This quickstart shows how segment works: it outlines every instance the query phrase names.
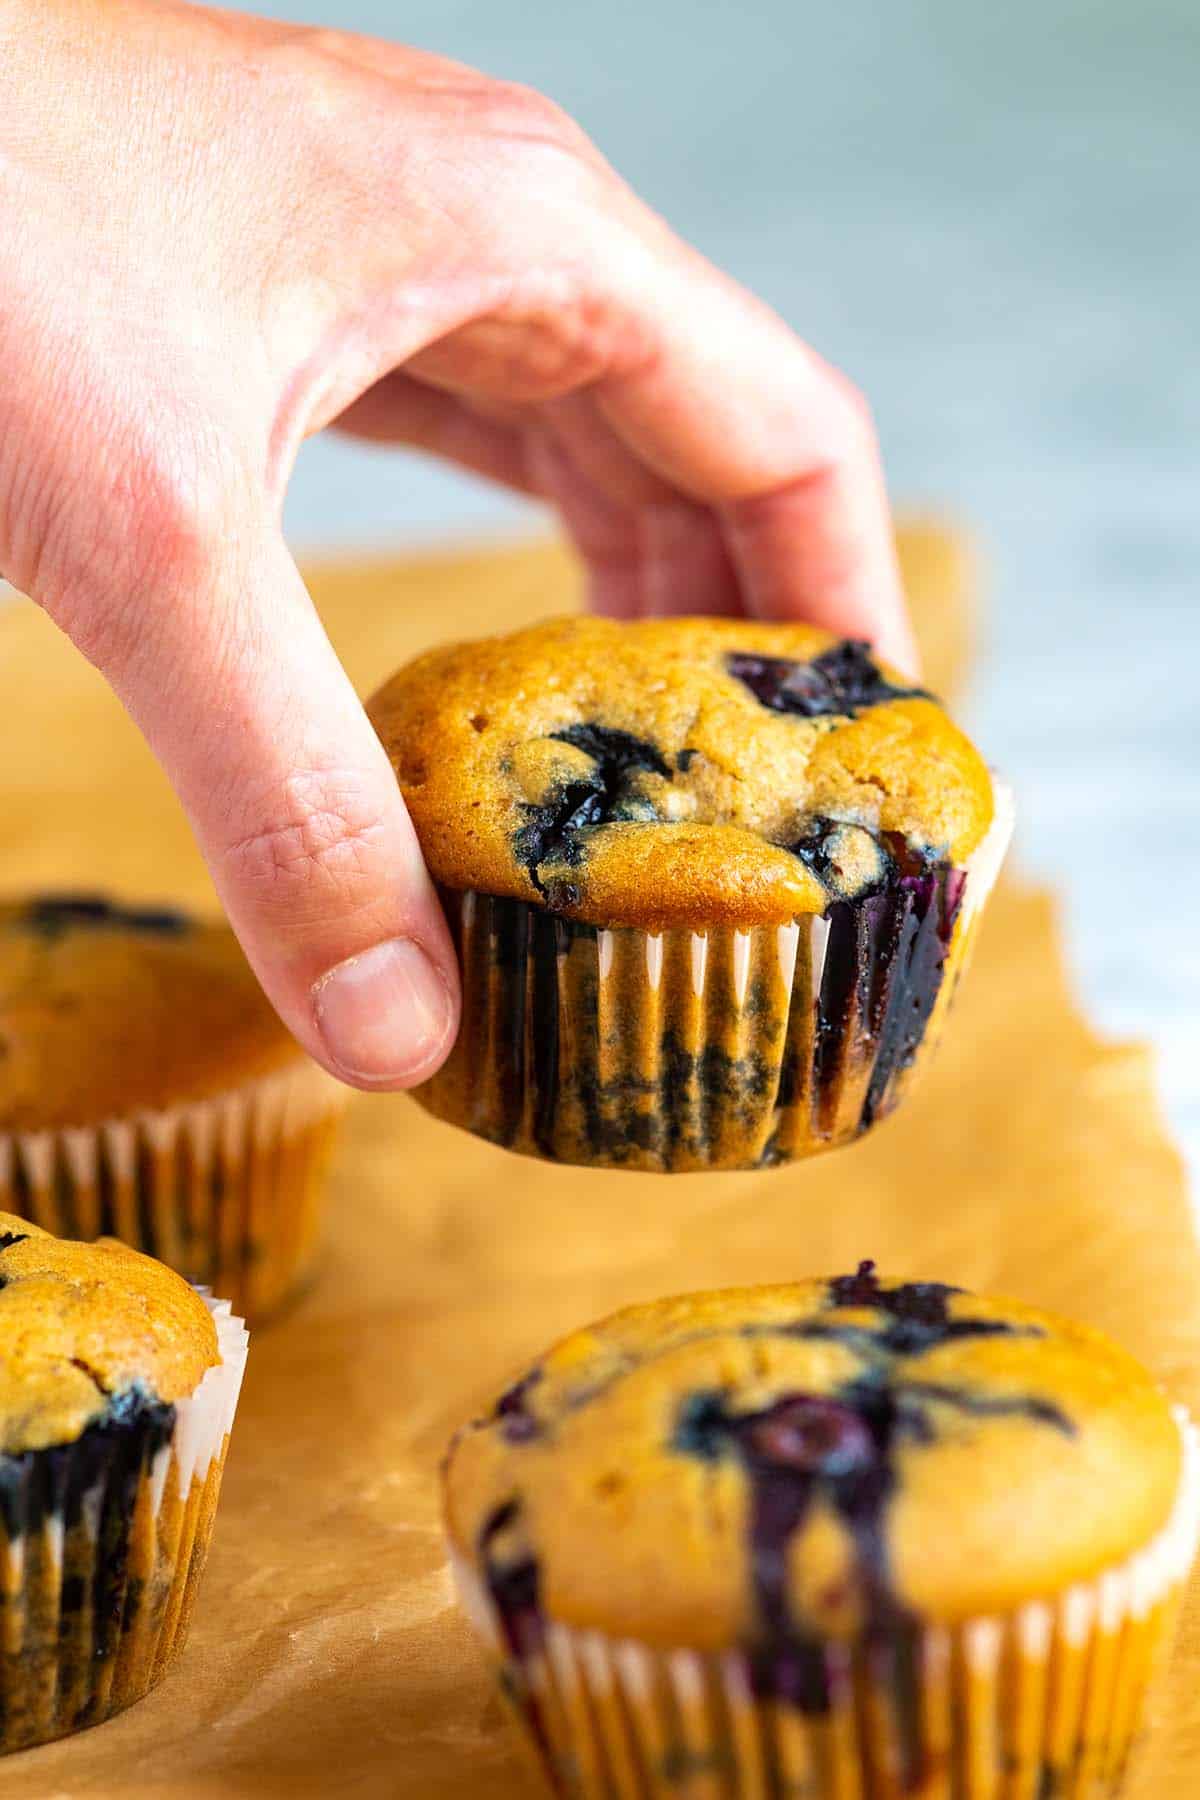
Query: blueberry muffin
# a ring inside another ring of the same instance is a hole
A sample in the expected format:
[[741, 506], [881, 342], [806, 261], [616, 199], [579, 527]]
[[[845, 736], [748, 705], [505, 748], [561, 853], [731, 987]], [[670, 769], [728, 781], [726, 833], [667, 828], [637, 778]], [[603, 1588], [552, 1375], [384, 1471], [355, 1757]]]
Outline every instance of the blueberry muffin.
[[196, 1588], [205, 1561], [246, 1354], [246, 1331], [225, 1302], [207, 1299], [164, 1266], [111, 1240], [88, 1244], [60, 1240], [12, 1214], [0, 1214], [0, 1620], [0, 1753], [16, 1750], [95, 1724], [137, 1700], [153, 1686], [185, 1639]]
[[258, 1317], [275, 1306], [303, 1280], [315, 1256], [324, 1174], [344, 1091], [306, 1058], [269, 1006], [228, 927], [164, 910], [121, 906], [100, 898], [58, 895], [0, 904], [0, 1204], [50, 1229], [87, 1239], [109, 1232], [230, 1298], [238, 1310]]
[[1025, 1306], [979, 1298], [936, 1282], [888, 1282], [868, 1262], [845, 1278], [694, 1295], [631, 1308], [562, 1342], [453, 1443], [445, 1471], [446, 1521], [460, 1589], [554, 1791], [595, 1800], [653, 1794], [882, 1799], [900, 1794], [1095, 1799], [1118, 1792], [1143, 1713], [1144, 1693], [1195, 1549], [1198, 1502], [1195, 1434], [1134, 1360], [1096, 1332]]
[[566, 1162], [669, 1171], [749, 1167], [791, 1160], [852, 1139], [894, 1107], [922, 1050], [932, 1041], [1008, 839], [1009, 807], [978, 754], [933, 698], [880, 665], [862, 642], [838, 642], [816, 628], [708, 619], [628, 623], [576, 617], [424, 655], [395, 675], [370, 704], [459, 943], [465, 990], [464, 1026], [451, 1060], [417, 1095], [433, 1113], [510, 1148]]

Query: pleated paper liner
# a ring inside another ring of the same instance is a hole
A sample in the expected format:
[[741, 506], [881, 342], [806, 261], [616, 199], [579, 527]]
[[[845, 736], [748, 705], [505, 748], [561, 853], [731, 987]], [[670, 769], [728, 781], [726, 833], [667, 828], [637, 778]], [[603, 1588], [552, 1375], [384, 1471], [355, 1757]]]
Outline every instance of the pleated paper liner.
[[502, 1688], [548, 1791], [577, 1800], [901, 1800], [1109, 1800], [1120, 1791], [1144, 1721], [1148, 1690], [1167, 1647], [1200, 1529], [1200, 1438], [1180, 1411], [1186, 1465], [1176, 1509], [1167, 1527], [1148, 1548], [1093, 1580], [1005, 1615], [947, 1627], [916, 1627], [891, 1640], [819, 1650], [828, 1705], [809, 1712], [785, 1696], [795, 1684], [784, 1664], [775, 1683], [740, 1650], [717, 1654], [655, 1649], [547, 1620], [540, 1632], [524, 1628], [519, 1656], [484, 1583], [459, 1552], [452, 1556], [463, 1604], [498, 1664]]
[[112, 1421], [88, 1429], [71, 1445], [0, 1458], [0, 1753], [25, 1748], [100, 1722], [139, 1699], [156, 1683], [185, 1641], [198, 1581], [206, 1559], [228, 1443], [246, 1360], [247, 1332], [227, 1301], [207, 1300], [217, 1331], [221, 1363], [207, 1371], [193, 1395], [169, 1407], [132, 1398], [123, 1412], [118, 1403]]
[[207, 1101], [107, 1121], [96, 1127], [29, 1133], [0, 1133], [0, 1210], [14, 1211], [58, 1235], [88, 1240], [110, 1234], [168, 1264], [192, 1282], [225, 1294], [238, 1312], [255, 1320], [269, 1314], [305, 1282], [318, 1248], [325, 1175], [346, 1092], [314, 1064], [300, 1062]]
[[473, 893], [443, 892], [464, 975], [464, 1024], [449, 1062], [415, 1096], [434, 1114], [510, 1149], [559, 1161], [661, 1171], [749, 1168], [802, 1158], [856, 1138], [898, 1103], [918, 1061], [933, 1046], [1012, 832], [1011, 795], [997, 783], [996, 821], [962, 870], [944, 866], [893, 881], [885, 891], [785, 926], [652, 933], [575, 924], [522, 901]]

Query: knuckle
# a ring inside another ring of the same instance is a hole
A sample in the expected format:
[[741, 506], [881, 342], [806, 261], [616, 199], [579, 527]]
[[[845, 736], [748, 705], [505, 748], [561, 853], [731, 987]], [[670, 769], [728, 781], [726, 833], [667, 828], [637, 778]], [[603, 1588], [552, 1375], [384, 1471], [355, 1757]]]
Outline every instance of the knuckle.
[[489, 127], [499, 135], [569, 151], [588, 153], [593, 149], [585, 133], [559, 104], [539, 90], [517, 82], [491, 81], [486, 86], [486, 114]]
[[364, 111], [372, 108], [387, 92], [390, 84], [384, 71], [374, 69], [363, 54], [365, 40], [332, 26], [288, 30], [273, 46], [269, 58], [270, 70], [297, 130], [303, 134], [306, 150], [323, 144], [332, 147], [345, 130], [355, 133], [356, 120], [361, 123]]
[[333, 64], [360, 59], [362, 49], [362, 40], [336, 26], [328, 25], [315, 25], [290, 32], [285, 40], [290, 45], [300, 48], [303, 54], [305, 66], [323, 61]]
[[128, 558], [154, 587], [183, 582], [192, 585], [210, 570], [229, 523], [229, 509], [220, 458], [198, 445], [189, 433], [164, 433], [159, 441], [139, 445], [129, 459], [117, 498]]
[[516, 83], [490, 82], [483, 88], [471, 131], [477, 159], [490, 177], [485, 184], [489, 203], [502, 217], [509, 206], [527, 209], [531, 193], [537, 196], [543, 217], [559, 221], [567, 241], [578, 236], [583, 222], [604, 210], [619, 184], [611, 168], [583, 130], [560, 105], [539, 91]]

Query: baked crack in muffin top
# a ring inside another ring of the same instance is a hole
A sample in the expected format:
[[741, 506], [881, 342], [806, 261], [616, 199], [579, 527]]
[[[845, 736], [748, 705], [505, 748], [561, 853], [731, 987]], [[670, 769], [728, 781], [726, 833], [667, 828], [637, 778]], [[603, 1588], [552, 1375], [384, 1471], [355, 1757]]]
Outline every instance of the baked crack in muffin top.
[[445, 887], [520, 898], [583, 922], [639, 926], [782, 923], [879, 890], [896, 876], [964, 862], [989, 829], [993, 807], [991, 780], [982, 759], [936, 701], [876, 661], [866, 645], [804, 626], [706, 618], [624, 622], [568, 617], [506, 636], [438, 648], [403, 668], [371, 701], [370, 713], [397, 773], [430, 869]]

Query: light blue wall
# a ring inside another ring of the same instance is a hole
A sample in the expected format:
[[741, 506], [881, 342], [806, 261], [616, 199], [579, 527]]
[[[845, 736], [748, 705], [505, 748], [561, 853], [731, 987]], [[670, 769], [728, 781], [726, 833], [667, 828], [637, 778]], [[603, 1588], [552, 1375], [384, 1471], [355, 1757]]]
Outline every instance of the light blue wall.
[[[1200, 3], [1190, 0], [745, 0], [738, 6], [667, 0], [562, 0], [538, 5], [512, 0], [291, 0], [278, 14], [380, 31], [543, 87], [576, 114], [619, 168], [685, 233], [763, 294], [872, 396], [896, 492], [958, 506], [984, 533], [994, 565], [993, 654], [975, 718], [986, 745], [1020, 783], [1026, 853], [1069, 885], [1077, 954], [1093, 1003], [1117, 1029], [1159, 1027], [1175, 1109], [1200, 1152], [1200, 968], [1195, 895], [1200, 884], [1200, 731], [1196, 694], [1200, 620]], [[512, 505], [427, 466], [326, 442], [306, 449], [287, 517], [298, 542], [353, 543], [512, 517]], [[1112, 881], [1134, 916], [1115, 914]]]

